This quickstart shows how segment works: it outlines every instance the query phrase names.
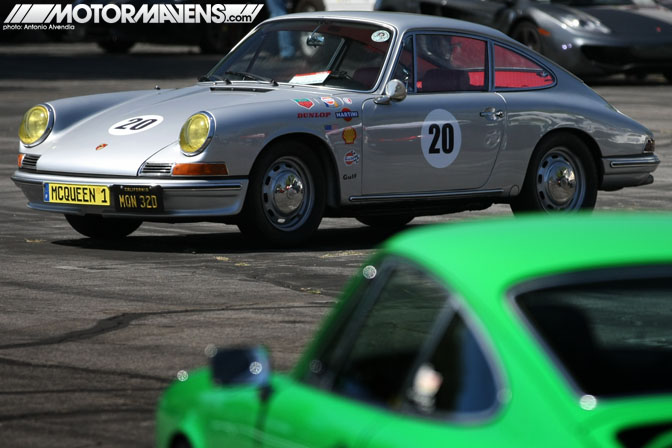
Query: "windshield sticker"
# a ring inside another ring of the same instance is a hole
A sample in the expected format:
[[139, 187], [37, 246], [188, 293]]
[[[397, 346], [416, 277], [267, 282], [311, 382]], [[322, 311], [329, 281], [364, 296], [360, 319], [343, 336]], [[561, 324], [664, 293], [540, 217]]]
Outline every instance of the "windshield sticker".
[[356, 141], [357, 134], [354, 128], [352, 127], [348, 127], [343, 130], [342, 135], [342, 139], [344, 140], [345, 144], [352, 144]]
[[320, 84], [324, 82], [331, 72], [329, 71], [318, 72], [301, 74], [297, 74], [288, 82], [291, 84], [303, 84], [301, 85], [310, 84]]
[[144, 115], [146, 116], [141, 116], [124, 119], [112, 125], [108, 130], [109, 134], [114, 135], [130, 135], [145, 131], [157, 126], [162, 122], [164, 118], [158, 115]]
[[[356, 165], [359, 163], [360, 157], [358, 153], [354, 150], [352, 150], [345, 154], [344, 159], [344, 163], [348, 166]], [[353, 131], [354, 133], [354, 128]]]
[[359, 115], [358, 111], [352, 111], [348, 108], [344, 108], [340, 111], [335, 113], [336, 118], [341, 118], [348, 122], [352, 120], [352, 118], [356, 118], [360, 116]]
[[423, 154], [427, 162], [432, 166], [436, 168], [445, 168], [452, 164], [456, 159], [460, 151], [462, 135], [459, 123], [455, 117], [448, 111], [441, 109], [434, 109], [426, 116], [421, 129], [421, 146]]
[[303, 98], [301, 99], [294, 99], [293, 101], [300, 106], [307, 109], [311, 109], [314, 105], [313, 101], [307, 98]]
[[371, 35], [371, 39], [372, 41], [380, 43], [385, 42], [389, 40], [390, 36], [389, 32], [385, 30], [378, 30]]
[[321, 101], [329, 108], [336, 108], [340, 107], [340, 105], [337, 99], [332, 97], [320, 97]]

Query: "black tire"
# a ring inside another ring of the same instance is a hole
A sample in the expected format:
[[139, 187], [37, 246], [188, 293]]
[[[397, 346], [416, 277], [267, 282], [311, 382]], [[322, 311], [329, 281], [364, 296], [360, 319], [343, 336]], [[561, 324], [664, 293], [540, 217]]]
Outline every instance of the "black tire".
[[405, 226], [415, 218], [411, 215], [373, 215], [371, 216], [365, 216], [355, 217], [358, 221], [368, 226], [381, 229], [397, 229]]
[[287, 140], [273, 144], [263, 152], [256, 162], [252, 170], [245, 202], [238, 226], [243, 233], [254, 240], [260, 240], [275, 246], [286, 247], [299, 245], [307, 241], [319, 226], [325, 208], [326, 196], [325, 178], [319, 158], [307, 145], [297, 141]]
[[524, 182], [520, 194], [511, 201], [510, 205], [514, 213], [520, 213], [534, 211], [559, 212], [568, 212], [582, 210], [593, 210], [596, 201], [598, 185], [598, 175], [595, 163], [586, 144], [577, 136], [570, 134], [555, 134], [541, 141], [537, 146], [530, 161]]
[[543, 47], [540, 35], [535, 24], [529, 21], [523, 21], [516, 25], [511, 32], [511, 37], [517, 40], [531, 49], [539, 53], [543, 53]]
[[66, 214], [65, 217], [69, 224], [79, 233], [90, 238], [107, 240], [123, 238], [129, 235], [139, 228], [142, 223], [142, 220], [132, 219], [107, 218], [97, 215], [72, 215]]
[[135, 42], [126, 40], [120, 40], [116, 38], [112, 38], [104, 40], [97, 42], [98, 46], [102, 48], [105, 52], [115, 54], [123, 54], [128, 52], [135, 44]]

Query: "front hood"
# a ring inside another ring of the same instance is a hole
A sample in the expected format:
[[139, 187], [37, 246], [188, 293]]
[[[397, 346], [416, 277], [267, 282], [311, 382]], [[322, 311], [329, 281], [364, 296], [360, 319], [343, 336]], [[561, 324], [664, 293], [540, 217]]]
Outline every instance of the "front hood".
[[640, 7], [632, 5], [628, 6], [615, 6], [585, 7], [579, 9], [594, 17], [611, 30], [612, 34], [617, 34], [627, 38], [631, 36], [635, 36], [639, 38], [648, 37], [653, 37], [661, 40], [672, 41], [672, 10], [660, 6]]
[[[43, 144], [27, 152], [37, 152], [41, 154], [36, 168], [41, 171], [98, 175], [135, 176], [143, 163], [154, 154], [177, 141], [181, 127], [189, 116], [203, 110], [211, 111], [262, 101], [266, 107], [274, 101], [286, 98], [293, 93], [282, 88], [272, 89], [259, 84], [252, 86], [235, 86], [229, 90], [211, 90], [210, 85], [198, 85], [181, 89], [139, 93], [130, 99], [93, 112], [83, 113], [64, 128], [56, 125], [52, 134]], [[55, 123], [72, 115], [74, 110], [83, 109], [88, 97], [79, 97], [50, 102], [55, 111]], [[131, 130], [139, 122], [140, 130]], [[148, 121], [150, 125], [143, 127]]]

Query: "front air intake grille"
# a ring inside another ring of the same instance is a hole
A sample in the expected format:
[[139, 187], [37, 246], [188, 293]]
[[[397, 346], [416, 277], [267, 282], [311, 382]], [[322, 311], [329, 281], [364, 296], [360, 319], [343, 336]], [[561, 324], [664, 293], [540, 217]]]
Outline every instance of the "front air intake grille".
[[37, 155], [27, 154], [23, 157], [23, 159], [21, 163], [21, 169], [35, 171], [37, 170], [36, 165], [41, 155]]
[[139, 174], [142, 176], [170, 176], [172, 172], [173, 163], [146, 163], [142, 168]]

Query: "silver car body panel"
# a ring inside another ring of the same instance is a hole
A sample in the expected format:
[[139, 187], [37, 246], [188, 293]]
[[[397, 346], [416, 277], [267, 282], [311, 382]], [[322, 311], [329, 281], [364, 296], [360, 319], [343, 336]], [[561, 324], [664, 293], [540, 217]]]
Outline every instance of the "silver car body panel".
[[[291, 19], [317, 18], [379, 22], [397, 31], [390, 55], [373, 92], [362, 92], [326, 87], [235, 81], [230, 84], [207, 82], [180, 89], [115, 93], [49, 101], [55, 112], [55, 126], [45, 142], [33, 148], [20, 147], [20, 152], [29, 155], [36, 165], [16, 171], [12, 177], [28, 197], [30, 207], [65, 213], [97, 213], [116, 215], [113, 209], [43, 203], [39, 196], [42, 182], [96, 185], [159, 185], [165, 189], [165, 210], [152, 218], [227, 216], [239, 214], [244, 201], [248, 177], [260, 152], [279, 138], [307, 138], [327, 156], [337, 196], [331, 208], [355, 204], [393, 200], [485, 197], [498, 202], [518, 193], [535, 147], [544, 136], [559, 130], [579, 133], [594, 141], [596, 165], [600, 167], [606, 188], [642, 184], [658, 164], [654, 154], [641, 154], [652, 132], [618, 111], [571, 74], [494, 29], [459, 21], [411, 14], [324, 12], [291, 15]], [[409, 94], [403, 101], [377, 104], [373, 101], [382, 95], [405, 34], [426, 30], [460, 34], [489, 40], [512, 49], [548, 68], [556, 80], [551, 88], [432, 94]], [[452, 164], [442, 169], [429, 165], [422, 154], [420, 133], [428, 115], [435, 110], [451, 113], [463, 133], [460, 153]], [[196, 156], [185, 156], [178, 145], [179, 130], [190, 115], [205, 110], [215, 118], [216, 132], [207, 149]], [[174, 163], [226, 163], [228, 176], [192, 179], [169, 175]], [[128, 118], [158, 116], [161, 121], [131, 135], [111, 135], [111, 129]], [[492, 121], [481, 114], [490, 106], [503, 113]], [[307, 99], [314, 104], [308, 108], [299, 105], [298, 99]], [[635, 160], [625, 168], [612, 160]], [[322, 100], [330, 97], [338, 103], [337, 109]], [[352, 113], [341, 114], [346, 106]]]

